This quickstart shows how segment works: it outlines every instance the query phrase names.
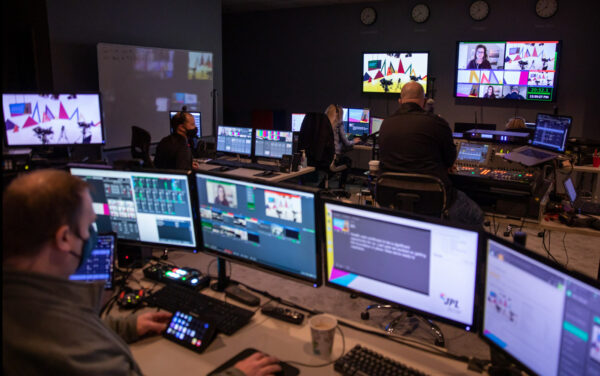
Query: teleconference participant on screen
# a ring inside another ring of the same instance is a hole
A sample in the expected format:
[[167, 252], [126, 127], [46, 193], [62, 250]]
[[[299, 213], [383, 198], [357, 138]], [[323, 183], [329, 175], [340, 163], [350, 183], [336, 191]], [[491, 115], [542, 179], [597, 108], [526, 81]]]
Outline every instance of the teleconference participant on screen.
[[368, 93], [400, 93], [403, 85], [412, 80], [419, 82], [423, 87], [426, 93], [427, 85], [428, 53], [404, 52], [395, 52], [391, 53], [367, 53], [363, 54], [363, 92]]
[[586, 282], [549, 266], [515, 249], [514, 246], [489, 239], [488, 246], [486, 281], [484, 300], [484, 316], [482, 332], [487, 339], [519, 361], [535, 373], [541, 375], [600, 375], [600, 292], [596, 283]]
[[7, 146], [63, 145], [82, 144], [104, 144], [101, 119], [100, 100], [99, 94], [3, 94], [2, 98]]
[[425, 222], [369, 210], [329, 203], [325, 203], [325, 215], [328, 279], [331, 284], [350, 289], [394, 303], [400, 304], [453, 322], [470, 331], [474, 321], [474, 310], [478, 241], [477, 232]]
[[176, 246], [195, 247], [196, 243], [187, 177], [184, 175], [81, 168], [71, 168], [71, 174], [81, 177], [91, 186], [90, 192], [92, 197], [94, 210], [97, 216], [96, 222], [99, 232], [115, 232], [120, 239]]
[[459, 42], [458, 47], [457, 79], [456, 96], [461, 97], [492, 99], [508, 99], [542, 101], [553, 101], [555, 93], [555, 78], [557, 67], [558, 41], [508, 41], [506, 42]]
[[272, 187], [264, 185], [201, 174], [196, 174], [204, 247], [216, 251], [302, 277], [314, 279], [317, 277], [314, 195], [300, 191]]

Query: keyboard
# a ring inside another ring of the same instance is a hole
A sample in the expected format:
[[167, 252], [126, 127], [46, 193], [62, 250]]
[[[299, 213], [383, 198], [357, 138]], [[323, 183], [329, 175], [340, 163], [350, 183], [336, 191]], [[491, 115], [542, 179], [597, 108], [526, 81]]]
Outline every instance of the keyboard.
[[583, 214], [600, 215], [600, 203], [596, 203], [588, 201], [586, 201], [580, 200], [582, 201], [577, 200], [574, 206], [577, 209]]
[[353, 349], [341, 358], [336, 361], [333, 369], [345, 376], [371, 376], [380, 375], [384, 376], [389, 375], [415, 375], [419, 376], [427, 374], [395, 361], [371, 350], [365, 348], [357, 344]]
[[165, 287], [149, 296], [144, 300], [151, 306], [159, 307], [172, 312], [180, 311], [193, 313], [197, 315], [199, 319], [214, 324], [217, 330], [227, 335], [231, 335], [248, 323], [254, 314], [254, 312], [242, 308], [222, 301], [178, 285], [166, 285]]
[[518, 152], [521, 154], [539, 159], [543, 159], [554, 156], [554, 154], [551, 154], [540, 151], [533, 149], [525, 149], [525, 150]]
[[236, 160], [217, 159], [213, 159], [205, 163], [210, 164], [217, 165], [221, 166], [232, 167], [238, 168], [245, 164], [241, 162]]
[[240, 168], [254, 169], [258, 170], [271, 171], [279, 171], [279, 166], [275, 165], [255, 163], [246, 163], [234, 160], [214, 159], [207, 162], [209, 164], [229, 167]]

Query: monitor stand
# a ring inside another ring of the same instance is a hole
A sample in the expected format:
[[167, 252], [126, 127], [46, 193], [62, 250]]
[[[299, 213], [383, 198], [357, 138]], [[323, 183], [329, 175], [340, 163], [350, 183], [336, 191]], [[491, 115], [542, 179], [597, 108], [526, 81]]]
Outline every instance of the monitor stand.
[[212, 290], [220, 292], [224, 292], [227, 287], [229, 286], [230, 282], [230, 278], [226, 274], [226, 265], [227, 261], [221, 257], [217, 257], [217, 264], [218, 274], [217, 281], [210, 286]]

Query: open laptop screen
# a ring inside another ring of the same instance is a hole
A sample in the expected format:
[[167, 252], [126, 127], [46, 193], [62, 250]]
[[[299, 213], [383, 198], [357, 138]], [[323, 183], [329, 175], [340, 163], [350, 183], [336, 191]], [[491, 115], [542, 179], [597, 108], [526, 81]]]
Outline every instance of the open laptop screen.
[[564, 152], [567, 138], [572, 120], [572, 118], [568, 116], [559, 116], [539, 113], [537, 116], [536, 126], [532, 144], [534, 146], [557, 152]]

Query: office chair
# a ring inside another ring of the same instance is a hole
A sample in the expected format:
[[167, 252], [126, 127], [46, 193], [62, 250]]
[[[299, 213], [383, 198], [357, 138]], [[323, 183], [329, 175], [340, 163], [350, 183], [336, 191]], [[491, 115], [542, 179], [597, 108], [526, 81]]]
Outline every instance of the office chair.
[[151, 136], [149, 132], [141, 128], [136, 126], [132, 126], [131, 150], [132, 158], [141, 160], [144, 167], [153, 167], [153, 163], [150, 157], [150, 152]]
[[447, 194], [443, 183], [439, 178], [429, 175], [410, 173], [403, 173], [388, 172], [380, 174], [377, 180], [375, 190], [375, 199], [379, 205], [405, 211], [442, 218], [447, 217]]

